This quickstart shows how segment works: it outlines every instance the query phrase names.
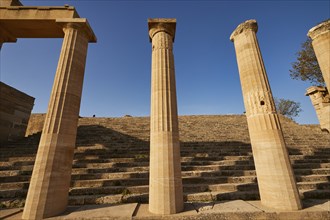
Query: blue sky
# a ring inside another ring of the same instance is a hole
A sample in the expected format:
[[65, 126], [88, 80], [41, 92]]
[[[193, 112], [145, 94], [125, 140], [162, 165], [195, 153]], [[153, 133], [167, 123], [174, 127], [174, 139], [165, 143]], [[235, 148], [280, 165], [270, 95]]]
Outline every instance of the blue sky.
[[[330, 1], [228, 1], [137, 1], [94, 0], [58, 1], [33, 1], [21, 0], [25, 6], [40, 5], [61, 6], [68, 4], [76, 7], [80, 17], [87, 18], [98, 39], [97, 44], [89, 44], [80, 116], [119, 117], [128, 114], [134, 116], [148, 116], [150, 111], [151, 49], [148, 34], [147, 18], [177, 18], [177, 26], [174, 50], [179, 115], [216, 114], [241, 114], [245, 111], [243, 101], [234, 47], [233, 43], [229, 40], [229, 36], [238, 25], [248, 19], [256, 19], [259, 27], [257, 36], [274, 97], [290, 99], [301, 103], [303, 111], [295, 120], [302, 124], [319, 123], [309, 98], [304, 95], [310, 83], [290, 79], [289, 71], [302, 42], [306, 40], [307, 31], [320, 22], [329, 18]], [[63, 39], [18, 39], [17, 43], [3, 44], [1, 51], [1, 81], [22, 91], [36, 98], [33, 112], [38, 113], [46, 111]]]

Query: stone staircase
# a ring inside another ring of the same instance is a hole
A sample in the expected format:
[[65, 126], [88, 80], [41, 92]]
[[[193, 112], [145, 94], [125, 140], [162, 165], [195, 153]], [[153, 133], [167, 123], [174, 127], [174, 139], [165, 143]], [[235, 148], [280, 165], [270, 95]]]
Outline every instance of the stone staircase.
[[[71, 187], [69, 195], [69, 204], [74, 205], [135, 202], [148, 203], [149, 153], [149, 117], [124, 117], [122, 118], [80, 118], [72, 174]], [[245, 115], [221, 115], [217, 116], [179, 116], [180, 130], [182, 173], [185, 201], [206, 201], [243, 199], [241, 200], [255, 200], [259, 199], [258, 187]], [[296, 178], [301, 199], [330, 199], [330, 134], [320, 132], [319, 126], [307, 125], [299, 125], [289, 119], [281, 117], [282, 127]], [[41, 133], [30, 136], [20, 141], [9, 143], [5, 146], [0, 146], [0, 200], [2, 208], [22, 207], [26, 196]]]

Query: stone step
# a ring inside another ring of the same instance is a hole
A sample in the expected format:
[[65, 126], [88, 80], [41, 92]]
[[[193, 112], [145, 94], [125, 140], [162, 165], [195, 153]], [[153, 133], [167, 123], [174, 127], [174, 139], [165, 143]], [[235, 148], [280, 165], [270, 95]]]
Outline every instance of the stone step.
[[[141, 185], [145, 185], [149, 184], [149, 178], [131, 178], [127, 179], [102, 179], [80, 180], [76, 180], [71, 182], [71, 186], [74, 187], [85, 187], [118, 186], [128, 186]], [[221, 176], [223, 177], [187, 177], [182, 179], [182, 181], [184, 185], [189, 184], [210, 184], [229, 183], [227, 184], [236, 183], [252, 183], [256, 182], [256, 178], [255, 176], [251, 176], [231, 177]]]
[[181, 167], [182, 171], [212, 171], [229, 170], [251, 170], [255, 169], [254, 165], [237, 165], [233, 164], [232, 166], [223, 165], [216, 165], [198, 166], [183, 166]]
[[330, 190], [330, 182], [298, 182], [297, 185], [298, 189], [301, 190]]
[[319, 190], [311, 189], [309, 190], [299, 190], [301, 200], [302, 199], [325, 199], [329, 200], [330, 196], [330, 190]]
[[[183, 187], [185, 194], [189, 194], [187, 197], [188, 201], [201, 201], [210, 198], [218, 200], [233, 199], [237, 199], [239, 198], [229, 196], [233, 193], [240, 192], [245, 192], [249, 195], [253, 195], [258, 194], [258, 187], [256, 183], [249, 183], [247, 184], [216, 184], [212, 185], [202, 184], [185, 184]], [[111, 186], [85, 187], [75, 187], [70, 189], [70, 196], [75, 196], [80, 195], [88, 197], [90, 195], [113, 195], [114, 199], [118, 197], [118, 193], [124, 196], [128, 194], [134, 194], [136, 195], [148, 193], [149, 188], [148, 185], [142, 185], [140, 186]], [[320, 199], [330, 194], [328, 182], [318, 182], [316, 183], [310, 183], [298, 184], [298, 188], [304, 199], [305, 198], [310, 198], [312, 197]], [[16, 189], [14, 190], [0, 190], [0, 199], [10, 199], [25, 198], [27, 193], [27, 189]], [[196, 195], [203, 195], [203, 197], [196, 197]], [[245, 198], [240, 197], [241, 200]], [[255, 199], [259, 199], [256, 196]], [[326, 194], [324, 195], [322, 193], [322, 192]]]
[[108, 163], [77, 163], [73, 164], [73, 168], [118, 168], [135, 167], [145, 167], [149, 166], [149, 162], [110, 162]]
[[299, 182], [329, 182], [330, 180], [330, 175], [308, 175], [306, 176], [296, 176], [296, 181]]
[[308, 169], [323, 168], [330, 168], [330, 163], [297, 163], [292, 165], [293, 169]]
[[148, 178], [149, 176], [149, 172], [120, 172], [116, 173], [94, 173], [76, 174], [72, 174], [71, 180], [84, 180], [103, 179], [120, 179], [139, 178]]
[[28, 189], [29, 185], [29, 181], [24, 181], [26, 182], [14, 182], [0, 183], [0, 189], [3, 190], [13, 190], [24, 189]]
[[80, 180], [72, 181], [71, 183], [71, 187], [97, 187], [116, 186], [128, 186], [141, 185], [145, 185], [149, 184], [149, 179], [145, 178], [131, 178], [129, 179], [102, 179], [84, 180]]
[[314, 159], [315, 158], [309, 159], [310, 158], [297, 159], [293, 159], [290, 157], [291, 164], [309, 163], [330, 163], [330, 156], [329, 158], [325, 158], [323, 159], [318, 157]]
[[[108, 179], [112, 178], [112, 181], [114, 181], [114, 185], [125, 185], [121, 182], [116, 182], [118, 178], [125, 178], [129, 180], [133, 178], [132, 184], [136, 185], [140, 184], [133, 180], [137, 178], [142, 178], [144, 182], [148, 182], [149, 172], [145, 172], [141, 174], [139, 173], [126, 173], [92, 174], [88, 174], [87, 177], [83, 175], [78, 177], [72, 176], [72, 184], [74, 184], [75, 180], [87, 180], [98, 181], [95, 179], [101, 179], [106, 177]], [[188, 184], [201, 183], [206, 184], [229, 183], [241, 183], [256, 182], [256, 176], [252, 175], [253, 176], [222, 176], [214, 178], [207, 178], [204, 175], [203, 178], [187, 178], [187, 176], [183, 178], [183, 182], [186, 186]], [[302, 184], [302, 187], [306, 189], [316, 188], [321, 189], [329, 187], [328, 180], [329, 182], [330, 176], [328, 175], [311, 175], [307, 176], [298, 176], [296, 177], [298, 184]], [[28, 189], [29, 181], [23, 182], [6, 182], [0, 183], [1, 190], [22, 189]], [[204, 188], [196, 191], [202, 191], [206, 190], [204, 185]], [[94, 187], [95, 185], [87, 185], [90, 187]], [[90, 184], [90, 182], [86, 183]], [[120, 188], [121, 186], [117, 186]], [[311, 184], [308, 183], [311, 182]]]
[[149, 191], [149, 186], [147, 185], [142, 185], [138, 186], [112, 186], [92, 187], [75, 187], [70, 189], [70, 193], [69, 194], [70, 196], [79, 195], [90, 195], [109, 194], [107, 195], [114, 194], [130, 194], [128, 193], [139, 194], [148, 193]]
[[328, 168], [316, 168], [314, 169], [294, 169], [294, 174], [297, 175], [330, 175], [330, 169]]
[[199, 170], [193, 171], [182, 171], [182, 177], [194, 176], [197, 177], [212, 177], [231, 176], [256, 176], [256, 174], [255, 170], [228, 170], [222, 169], [218, 171], [197, 171]]
[[15, 176], [10, 176], [0, 177], [0, 181], [1, 183], [16, 182], [20, 182], [29, 181], [31, 177], [31, 175], [19, 175]]
[[7, 198], [3, 199], [0, 199], [0, 207], [3, 208], [20, 208], [24, 207], [25, 201], [25, 197], [24, 199], [22, 198]]
[[28, 189], [18, 189], [2, 190], [1, 188], [0, 193], [0, 199], [17, 198], [25, 198], [27, 194]]

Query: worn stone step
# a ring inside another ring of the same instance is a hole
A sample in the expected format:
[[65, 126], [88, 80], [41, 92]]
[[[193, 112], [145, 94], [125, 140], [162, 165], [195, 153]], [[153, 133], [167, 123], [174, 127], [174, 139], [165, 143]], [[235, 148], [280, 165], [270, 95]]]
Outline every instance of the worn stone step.
[[15, 176], [22, 175], [30, 175], [32, 174], [32, 170], [23, 170], [19, 169], [19, 167], [15, 170], [0, 170], [0, 178], [3, 177]]
[[193, 176], [209, 177], [226, 176], [256, 176], [256, 171], [254, 170], [228, 170], [222, 169], [219, 171], [198, 171], [200, 170], [192, 171], [182, 171], [182, 177]]
[[110, 173], [127, 172], [142, 172], [149, 171], [149, 166], [145, 166], [147, 167], [123, 167], [117, 168], [119, 167], [111, 168], [74, 168], [72, 169], [72, 173], [75, 174], [100, 173]]
[[119, 179], [138, 178], [148, 178], [149, 176], [149, 172], [124, 172], [112, 173], [108, 173], [104, 172], [106, 173], [94, 173], [76, 174], [72, 174], [71, 179], [72, 180], [83, 180], [102, 179]]
[[255, 169], [254, 166], [255, 165], [239, 165], [233, 164], [232, 166], [222, 165], [216, 165], [198, 166], [183, 166], [181, 167], [182, 171], [212, 171], [229, 170], [250, 170]]
[[257, 191], [243, 191], [245, 192], [239, 191], [215, 191], [211, 192], [203, 192], [191, 193], [187, 193], [184, 195], [185, 199], [185, 201], [192, 202], [209, 202], [213, 201], [230, 200], [238, 199], [247, 200], [256, 200], [260, 199], [259, 192]]
[[94, 188], [86, 187], [75, 187], [70, 189], [70, 193], [69, 194], [70, 196], [77, 195], [90, 195], [109, 194], [121, 194], [123, 195], [132, 193], [135, 194], [139, 194], [148, 193], [149, 191], [149, 186], [147, 185], [143, 185], [139, 186], [112, 186], [92, 187]]
[[305, 176], [296, 176], [296, 181], [299, 182], [330, 182], [330, 175], [309, 175]]
[[131, 178], [129, 179], [102, 179], [84, 180], [80, 180], [72, 181], [71, 184], [72, 187], [88, 187], [115, 186], [124, 186], [141, 185], [145, 185], [149, 184], [149, 179], [145, 178]]
[[322, 163], [330, 163], [330, 157], [328, 158], [324, 158], [324, 159], [317, 157], [318, 158], [313, 159], [315, 158], [311, 159], [307, 158], [303, 159], [291, 159], [290, 157], [291, 161], [291, 164], [309, 163], [319, 164]]
[[110, 162], [108, 163], [77, 163], [73, 164], [73, 168], [114, 168], [131, 167], [142, 167], [149, 166], [149, 162]]
[[6, 176], [0, 177], [0, 181], [1, 183], [10, 182], [20, 182], [29, 181], [31, 177], [30, 175], [19, 175], [15, 176]]
[[305, 162], [307, 163], [300, 163], [294, 164], [292, 165], [293, 169], [302, 169], [307, 168], [311, 169], [318, 168], [330, 168], [330, 163], [311, 163]]
[[24, 181], [26, 182], [14, 182], [4, 183], [0, 183], [0, 189], [2, 190], [6, 190], [23, 189], [28, 189], [29, 185], [29, 181]]
[[3, 208], [20, 208], [24, 207], [25, 201], [25, 199], [21, 198], [6, 198], [4, 199], [0, 199], [0, 207]]
[[0, 199], [15, 198], [25, 198], [27, 194], [27, 189], [12, 189], [2, 190], [1, 188], [0, 193]]
[[292, 169], [294, 170], [294, 174], [297, 175], [330, 175], [330, 169], [328, 168], [323, 168], [307, 169], [300, 169], [294, 168], [296, 169]]
[[319, 190], [311, 189], [309, 190], [299, 190], [301, 200], [302, 199], [325, 199], [329, 200], [330, 196], [330, 190]]
[[330, 190], [330, 182], [298, 182], [297, 185], [298, 189], [301, 190], [317, 190], [315, 189], [322, 190]]

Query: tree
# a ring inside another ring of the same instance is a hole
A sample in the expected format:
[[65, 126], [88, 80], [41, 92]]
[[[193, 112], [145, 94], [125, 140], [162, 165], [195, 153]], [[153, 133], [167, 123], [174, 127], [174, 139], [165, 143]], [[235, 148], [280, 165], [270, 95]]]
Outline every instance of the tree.
[[312, 41], [310, 38], [306, 38], [308, 39], [301, 45], [301, 50], [296, 53], [297, 57], [297, 61], [292, 63], [292, 68], [290, 71], [290, 75], [292, 79], [300, 80], [305, 81], [309, 81], [311, 84], [320, 86], [324, 86], [324, 80], [314, 51], [312, 45]]
[[300, 115], [298, 114], [302, 111], [300, 103], [287, 99], [278, 99], [276, 98], [274, 99], [277, 112], [278, 113], [283, 115], [291, 119], [293, 119], [293, 117], [296, 117]]

